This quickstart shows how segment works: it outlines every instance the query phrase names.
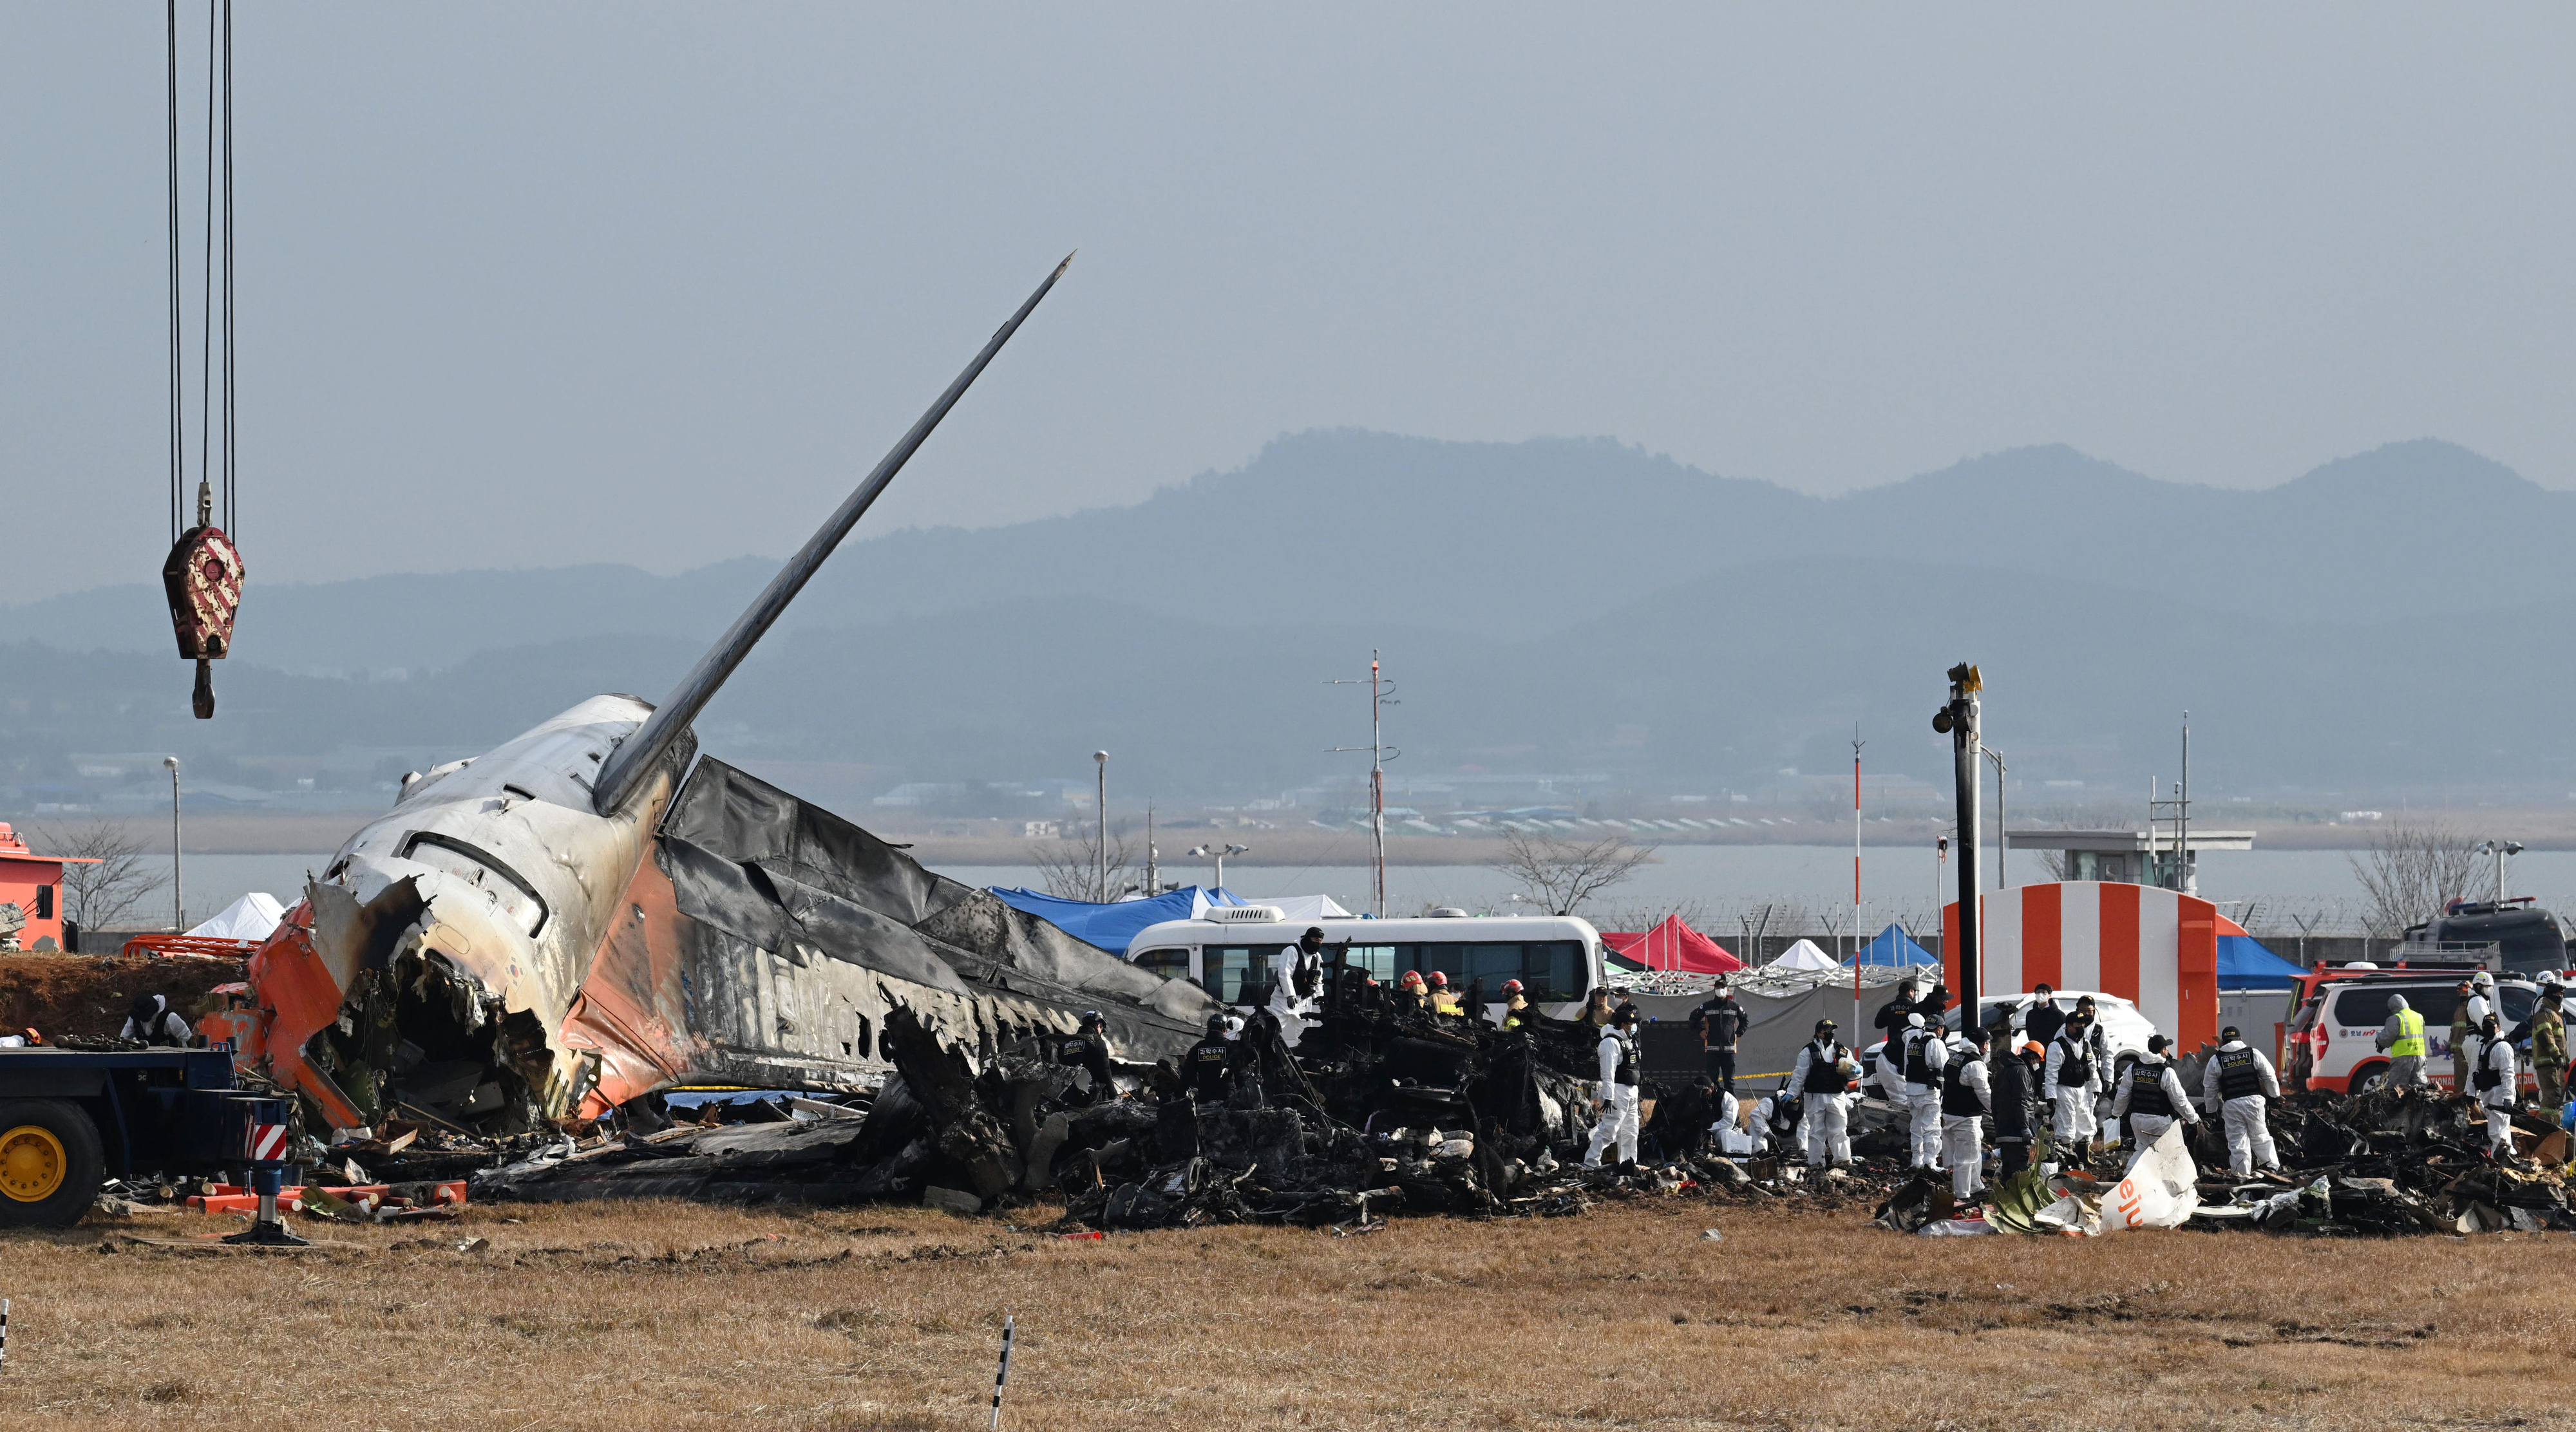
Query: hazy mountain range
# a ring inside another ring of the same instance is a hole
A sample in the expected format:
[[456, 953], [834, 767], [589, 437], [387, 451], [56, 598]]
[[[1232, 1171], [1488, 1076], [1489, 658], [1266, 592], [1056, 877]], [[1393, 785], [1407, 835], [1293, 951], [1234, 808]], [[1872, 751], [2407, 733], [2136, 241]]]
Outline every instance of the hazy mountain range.
[[[1875, 768], [1946, 781], [1946, 743], [1927, 726], [1951, 661], [1977, 660], [1986, 674], [1990, 733], [2020, 782], [2072, 799], [2142, 800], [2149, 775], [2172, 776], [2179, 713], [2193, 712], [2195, 784], [2210, 793], [2556, 797], [2576, 786], [2576, 763], [2554, 717], [2576, 691], [2556, 638], [2570, 616], [2556, 561], [2576, 545], [2576, 495], [2547, 491], [2460, 447], [2428, 440], [2384, 447], [2257, 492], [2163, 482], [2057, 447], [2014, 450], [1832, 499], [1704, 473], [1607, 441], [1451, 444], [1355, 431], [1283, 437], [1241, 470], [1198, 477], [1134, 506], [985, 529], [898, 530], [846, 546], [701, 724], [710, 751], [864, 765], [885, 782], [1086, 776], [1094, 746], [1118, 751], [1127, 789], [1177, 798], [1254, 794], [1357, 768], [1323, 749], [1367, 740], [1365, 696], [1326, 680], [1364, 676], [1374, 647], [1403, 688], [1388, 720], [1401, 774], [1576, 772], [1648, 793], [1776, 787], [1783, 771], [1846, 771], [1855, 720]], [[665, 578], [610, 565], [251, 588], [216, 722], [192, 722], [156, 588], [136, 584], [0, 609], [11, 741], [0, 778], [24, 789], [78, 781], [73, 753], [173, 749], [252, 785], [335, 749], [344, 769], [487, 745], [598, 689], [658, 696], [754, 591], [773, 564], [745, 557]]]

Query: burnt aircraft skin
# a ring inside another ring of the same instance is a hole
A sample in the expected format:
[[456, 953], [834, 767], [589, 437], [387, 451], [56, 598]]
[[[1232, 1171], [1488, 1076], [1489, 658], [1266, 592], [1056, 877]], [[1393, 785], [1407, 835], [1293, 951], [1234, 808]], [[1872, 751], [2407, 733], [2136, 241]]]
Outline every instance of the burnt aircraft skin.
[[496, 1134], [607, 1108], [678, 1080], [865, 1089], [889, 1073], [880, 1037], [895, 1009], [909, 1009], [964, 1058], [1101, 1010], [1133, 1057], [1178, 1055], [1217, 1005], [1194, 986], [1164, 981], [915, 864], [861, 830], [715, 761], [692, 765], [694, 717], [1063, 273], [1060, 264], [658, 708], [630, 695], [596, 696], [485, 754], [409, 778], [393, 810], [356, 832], [250, 964], [251, 1007], [208, 1018], [208, 1034], [234, 1040], [238, 1060], [305, 1098], [309, 1125], [343, 1129], [420, 1116]]
[[514, 1109], [493, 1131], [510, 1131], [579, 1100], [584, 1063], [559, 1034], [602, 937], [616, 917], [625, 876], [642, 860], [686, 749], [655, 774], [643, 796], [611, 816], [596, 813], [589, 793], [601, 762], [652, 710], [632, 696], [604, 695], [582, 703], [489, 752], [409, 778], [394, 808], [351, 835], [276, 936], [254, 955], [249, 974], [263, 1020], [234, 1020], [237, 1048], [249, 1059], [265, 1051], [274, 1077], [306, 1094], [334, 1127], [372, 1126], [401, 1103], [451, 1121]]

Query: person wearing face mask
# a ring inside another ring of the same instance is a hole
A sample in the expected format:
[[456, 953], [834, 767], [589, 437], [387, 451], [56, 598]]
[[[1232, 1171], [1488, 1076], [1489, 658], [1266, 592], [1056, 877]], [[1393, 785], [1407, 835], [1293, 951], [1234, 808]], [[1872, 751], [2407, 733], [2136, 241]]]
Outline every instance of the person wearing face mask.
[[2203, 1108], [2221, 1117], [2233, 1172], [2240, 1178], [2249, 1178], [2258, 1169], [2278, 1169], [2278, 1155], [2267, 1125], [2268, 1100], [2281, 1094], [2277, 1076], [2270, 1062], [2241, 1038], [2239, 1030], [2231, 1025], [2221, 1031], [2221, 1042], [2205, 1066]]
[[2094, 1104], [2102, 1082], [2096, 1043], [2091, 1037], [2092, 1003], [2084, 999], [2049, 1042], [2044, 1081], [2051, 1102], [2053, 1140], [2061, 1159], [2076, 1167], [2084, 1164], [2097, 1127]]
[[1809, 1167], [1848, 1167], [1851, 1161], [1848, 1121], [1849, 1091], [1858, 1066], [1850, 1053], [1837, 1039], [1834, 1020], [1818, 1020], [1812, 1041], [1801, 1048], [1790, 1076], [1790, 1088], [1800, 1091], [1805, 1110], [1805, 1161]]

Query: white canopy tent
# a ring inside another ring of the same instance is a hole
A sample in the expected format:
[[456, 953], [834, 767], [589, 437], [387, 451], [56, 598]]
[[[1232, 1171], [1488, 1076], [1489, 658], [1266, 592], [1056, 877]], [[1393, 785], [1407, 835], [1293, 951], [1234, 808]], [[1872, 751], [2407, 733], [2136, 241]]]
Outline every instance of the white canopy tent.
[[1777, 957], [1762, 967], [1764, 973], [1783, 973], [1813, 971], [1835, 971], [1841, 968], [1838, 962], [1808, 939], [1801, 938], [1792, 944]]
[[185, 933], [191, 937], [238, 940], [255, 942], [265, 940], [283, 921], [285, 910], [278, 900], [267, 893], [254, 891], [244, 895], [213, 917]]

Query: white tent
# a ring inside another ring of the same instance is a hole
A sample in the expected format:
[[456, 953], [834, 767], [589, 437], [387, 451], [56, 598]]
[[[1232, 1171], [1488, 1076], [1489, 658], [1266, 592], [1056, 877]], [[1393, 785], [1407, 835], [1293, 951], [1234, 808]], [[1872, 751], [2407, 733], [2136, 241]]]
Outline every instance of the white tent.
[[1776, 958], [1762, 967], [1765, 973], [1780, 973], [1804, 971], [1833, 971], [1841, 968], [1840, 964], [1811, 941], [1801, 937]]
[[[1352, 918], [1352, 912], [1342, 907], [1327, 894], [1289, 897], [1242, 897], [1246, 904], [1270, 905], [1281, 908], [1287, 921], [1311, 921], [1328, 918]], [[1204, 917], [1204, 908], [1197, 915]]]
[[192, 937], [254, 941], [265, 940], [283, 920], [285, 911], [278, 900], [265, 892], [249, 892], [207, 921], [185, 932]]

